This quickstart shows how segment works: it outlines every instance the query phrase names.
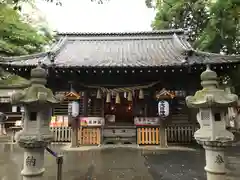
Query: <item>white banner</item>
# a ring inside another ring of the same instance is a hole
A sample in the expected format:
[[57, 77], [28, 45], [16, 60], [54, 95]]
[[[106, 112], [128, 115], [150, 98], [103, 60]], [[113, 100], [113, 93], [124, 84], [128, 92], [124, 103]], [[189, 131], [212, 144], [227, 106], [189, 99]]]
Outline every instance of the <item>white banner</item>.
[[80, 118], [80, 122], [81, 126], [100, 126], [104, 125], [104, 118], [102, 117], [80, 117], [79, 120]]
[[137, 125], [159, 125], [159, 117], [134, 117], [134, 124]]

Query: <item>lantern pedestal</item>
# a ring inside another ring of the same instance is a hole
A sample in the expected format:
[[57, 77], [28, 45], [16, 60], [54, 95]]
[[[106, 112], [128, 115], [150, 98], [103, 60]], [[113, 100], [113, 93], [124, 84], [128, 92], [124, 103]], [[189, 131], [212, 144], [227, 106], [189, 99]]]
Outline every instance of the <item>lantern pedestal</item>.
[[37, 148], [27, 149], [26, 147], [24, 154], [24, 166], [22, 171], [21, 172], [22, 177], [23, 175], [23, 180], [41, 180], [44, 172], [45, 172], [45, 169], [43, 168], [44, 162], [44, 148]]
[[231, 142], [227, 142], [209, 141], [196, 141], [203, 146], [205, 150], [206, 162], [205, 170], [207, 174], [207, 180], [226, 180], [226, 170], [225, 166], [226, 162], [225, 157], [225, 149], [233, 144]]
[[33, 134], [30, 135], [23, 131], [18, 132], [20, 133], [16, 133], [16, 139], [18, 139], [18, 145], [24, 149], [24, 158], [23, 169], [21, 172], [22, 177], [23, 175], [23, 180], [42, 180], [43, 174], [45, 171], [44, 167], [43, 169], [44, 163], [44, 153], [45, 147], [49, 144], [50, 144], [52, 137], [50, 134], [48, 135], [39, 136], [38, 134], [33, 135]]
[[0, 136], [5, 136], [6, 134], [5, 126], [4, 123], [0, 123]]

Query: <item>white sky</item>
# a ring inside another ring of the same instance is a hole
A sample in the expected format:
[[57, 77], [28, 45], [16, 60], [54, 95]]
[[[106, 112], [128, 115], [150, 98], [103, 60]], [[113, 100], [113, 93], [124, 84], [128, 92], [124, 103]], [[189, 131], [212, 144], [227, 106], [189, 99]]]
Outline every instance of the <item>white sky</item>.
[[155, 14], [153, 9], [148, 9], [145, 4], [145, 0], [111, 0], [104, 4], [100, 4], [95, 3], [90, 0], [61, 0], [64, 6], [57, 6], [53, 4], [47, 3], [42, 0], [37, 0], [37, 7], [45, 14], [50, 26], [60, 32], [113, 32], [136, 31], [144, 31], [151, 30], [150, 26]]

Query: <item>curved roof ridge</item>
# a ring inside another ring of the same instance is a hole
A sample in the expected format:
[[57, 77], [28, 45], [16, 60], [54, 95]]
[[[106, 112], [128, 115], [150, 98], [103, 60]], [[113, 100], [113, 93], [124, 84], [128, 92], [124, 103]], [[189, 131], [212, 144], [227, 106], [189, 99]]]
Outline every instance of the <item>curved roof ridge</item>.
[[41, 58], [45, 59], [46, 56], [49, 56], [49, 54], [54, 54], [58, 52], [61, 48], [62, 45], [66, 42], [65, 38], [60, 38], [57, 42], [52, 44], [52, 45], [48, 51], [31, 54], [18, 56], [10, 56], [4, 57], [6, 56], [0, 56], [0, 62], [5, 62], [7, 63], [15, 61], [20, 61], [36, 58]]
[[46, 56], [48, 52], [39, 52], [41, 53], [36, 53], [27, 55], [17, 56], [10, 56], [4, 57], [6, 56], [0, 56], [0, 61], [2, 62], [4, 62], [9, 61], [7, 62], [15, 61], [19, 61], [23, 60], [27, 59], [25, 60], [32, 58], [37, 58], [44, 57]]
[[186, 41], [188, 40], [185, 40], [184, 42], [184, 44], [182, 40], [180, 40], [179, 35], [178, 37], [175, 33], [172, 35], [172, 39], [175, 44], [176, 42], [176, 45], [181, 47], [182, 49], [186, 51], [193, 50], [192, 46], [187, 42], [185, 42]]
[[214, 53], [203, 51], [193, 49], [193, 50], [196, 54], [208, 56], [212, 56], [227, 57], [236, 57], [240, 59], [240, 55], [234, 55], [236, 54], [229, 55], [217, 53]]
[[67, 40], [67, 36], [63, 37], [62, 37], [56, 42], [58, 43], [53, 44], [52, 48], [50, 48], [49, 52], [52, 53], [57, 53], [62, 47], [66, 42]]
[[62, 37], [59, 39], [57, 44], [53, 47], [51, 49], [49, 52], [50, 53], [52, 53], [56, 56], [64, 46], [64, 44], [65, 46], [68, 39], [68, 38], [69, 37], [65, 36], [63, 37]]
[[135, 36], [144, 35], [153, 35], [174, 34], [172, 33], [180, 34], [184, 34], [187, 32], [183, 29], [169, 29], [167, 30], [163, 30], [145, 31], [141, 31], [117, 32], [58, 32], [57, 35], [60, 36], [132, 36], [137, 35]]

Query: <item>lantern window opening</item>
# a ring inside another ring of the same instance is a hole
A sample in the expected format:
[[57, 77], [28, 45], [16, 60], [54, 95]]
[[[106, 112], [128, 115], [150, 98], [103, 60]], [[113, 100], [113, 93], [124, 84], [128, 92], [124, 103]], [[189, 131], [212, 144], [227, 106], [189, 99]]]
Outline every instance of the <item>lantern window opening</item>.
[[221, 121], [221, 114], [219, 113], [214, 113], [214, 117], [215, 121]]
[[30, 112], [30, 113], [29, 117], [30, 121], [36, 121], [37, 119], [37, 112]]

